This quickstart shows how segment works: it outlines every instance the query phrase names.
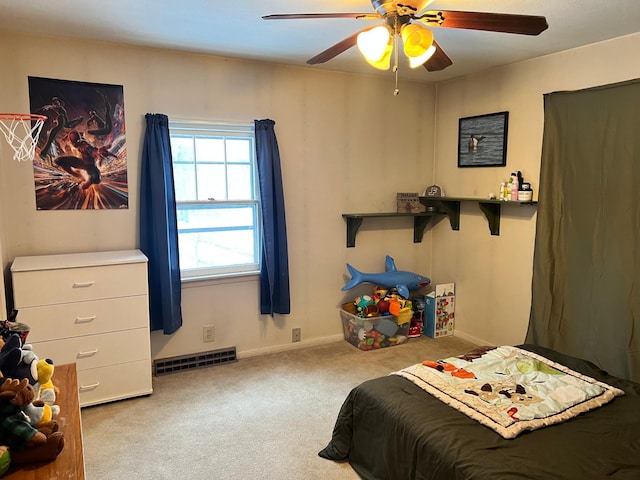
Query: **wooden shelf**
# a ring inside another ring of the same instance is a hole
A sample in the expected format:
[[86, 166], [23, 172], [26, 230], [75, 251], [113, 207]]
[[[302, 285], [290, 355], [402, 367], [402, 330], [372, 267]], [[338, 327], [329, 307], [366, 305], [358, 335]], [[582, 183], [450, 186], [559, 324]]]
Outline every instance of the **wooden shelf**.
[[536, 206], [538, 201], [506, 201], [494, 199], [487, 199], [456, 197], [428, 197], [420, 196], [420, 202], [429, 209], [434, 209], [445, 212], [449, 218], [452, 230], [459, 230], [460, 204], [463, 202], [476, 202], [487, 220], [491, 235], [499, 236], [501, 214], [502, 206]]
[[362, 213], [344, 214], [342, 215], [347, 224], [346, 239], [346, 247], [355, 247], [355, 239], [359, 228], [365, 218], [401, 217], [414, 217], [414, 243], [421, 243], [426, 227], [434, 217], [442, 215], [441, 212], [417, 213], [393, 213]]
[[414, 217], [414, 243], [421, 243], [426, 228], [431, 221], [444, 215], [448, 217], [452, 230], [459, 230], [460, 224], [460, 206], [462, 202], [476, 202], [487, 220], [491, 235], [499, 236], [502, 206], [537, 206], [537, 201], [505, 201], [489, 199], [454, 197], [419, 197], [422, 204], [426, 206], [429, 211], [422, 213], [397, 213], [393, 212], [373, 213], [357, 213], [341, 214], [346, 222], [346, 247], [355, 247], [355, 241], [357, 233], [365, 218]]

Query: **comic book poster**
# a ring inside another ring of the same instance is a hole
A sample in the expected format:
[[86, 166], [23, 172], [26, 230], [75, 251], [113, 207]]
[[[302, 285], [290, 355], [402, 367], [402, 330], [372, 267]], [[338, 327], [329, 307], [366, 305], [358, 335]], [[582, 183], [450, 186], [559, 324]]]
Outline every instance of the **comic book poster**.
[[123, 86], [32, 77], [28, 77], [31, 113], [43, 115], [47, 117], [40, 135], [33, 160], [36, 204], [38, 210], [65, 210], [115, 209], [128, 208], [127, 161]]

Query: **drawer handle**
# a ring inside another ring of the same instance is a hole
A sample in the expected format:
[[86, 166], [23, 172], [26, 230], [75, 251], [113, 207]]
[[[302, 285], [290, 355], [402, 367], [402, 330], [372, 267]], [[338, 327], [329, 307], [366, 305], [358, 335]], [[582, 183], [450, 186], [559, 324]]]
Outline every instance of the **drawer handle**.
[[97, 382], [96, 383], [89, 385], [83, 385], [79, 387], [79, 391], [81, 392], [85, 391], [92, 390], [96, 389], [99, 385], [101, 383]]
[[77, 317], [75, 321], [75, 323], [88, 323], [96, 319], [98, 317], [95, 315], [91, 316], [85, 317]]
[[77, 358], [81, 358], [88, 357], [95, 355], [98, 351], [98, 349], [96, 349], [94, 350], [82, 352], [78, 352], [77, 357]]
[[74, 282], [72, 288], [84, 288], [92, 286], [95, 282], [93, 281], [88, 281], [86, 282]]

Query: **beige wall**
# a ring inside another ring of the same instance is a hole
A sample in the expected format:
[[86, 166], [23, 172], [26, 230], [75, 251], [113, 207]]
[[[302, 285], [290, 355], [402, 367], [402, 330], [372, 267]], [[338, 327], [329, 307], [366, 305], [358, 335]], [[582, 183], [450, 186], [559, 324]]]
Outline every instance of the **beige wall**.
[[[400, 95], [395, 98], [393, 74], [385, 78], [350, 75], [293, 67], [78, 40], [7, 35], [0, 33], [1, 85], [0, 112], [29, 112], [27, 76], [33, 76], [123, 85], [126, 111], [130, 199], [128, 211], [35, 211], [32, 167], [11, 161], [11, 150], [0, 141], [0, 223], [4, 268], [17, 256], [138, 248], [138, 200], [141, 145], [145, 112], [164, 113], [173, 118], [249, 122], [261, 118], [274, 118], [282, 159], [287, 213], [292, 294], [291, 316], [263, 317], [258, 314], [258, 291], [256, 278], [190, 284], [183, 289], [184, 326], [174, 336], [152, 334], [152, 354], [156, 359], [236, 345], [240, 356], [291, 348], [291, 328], [301, 327], [303, 344], [334, 340], [343, 335], [337, 309], [346, 296], [341, 292], [348, 261], [363, 271], [384, 271], [384, 255], [394, 256], [399, 268], [427, 274], [431, 271], [431, 236], [427, 232], [422, 244], [413, 244], [412, 222], [410, 218], [365, 221], [354, 248], [345, 248], [345, 225], [341, 213], [394, 211], [396, 191], [420, 192], [433, 181], [435, 87], [404, 82], [400, 73]], [[202, 326], [216, 325], [216, 342], [202, 344]]]
[[[124, 85], [129, 161], [130, 209], [125, 211], [82, 211], [36, 212], [30, 165], [13, 163], [10, 149], [0, 142], [0, 245], [5, 268], [15, 256], [137, 247], [139, 164], [144, 113], [159, 112], [177, 118], [234, 121], [274, 118], [281, 151], [287, 208], [293, 306], [291, 315], [272, 319], [258, 315], [258, 292], [255, 278], [191, 284], [183, 290], [184, 327], [173, 336], [152, 334], [153, 357], [158, 358], [236, 345], [240, 356], [291, 348], [291, 327], [302, 327], [303, 345], [341, 338], [341, 329], [336, 307], [353, 294], [339, 292], [346, 275], [345, 261], [365, 271], [382, 271], [384, 254], [394, 256], [399, 268], [427, 274], [437, 283], [453, 281], [457, 284], [457, 334], [480, 342], [511, 344], [523, 342], [528, 321], [536, 210], [529, 207], [504, 206], [499, 236], [491, 236], [485, 219], [476, 204], [463, 204], [459, 231], [453, 232], [445, 219], [426, 234], [422, 244], [412, 244], [411, 219], [365, 220], [353, 249], [345, 249], [345, 228], [341, 213], [393, 211], [396, 191], [421, 191], [432, 182], [442, 185], [450, 196], [485, 197], [513, 170], [520, 169], [537, 194], [543, 125], [543, 93], [561, 90], [572, 90], [640, 77], [640, 65], [634, 53], [640, 49], [640, 34], [544, 57], [433, 86], [401, 82], [401, 95], [393, 97], [393, 76], [384, 79], [102, 43], [83, 42], [61, 39], [17, 37], [0, 34], [1, 79], [0, 111], [28, 111], [27, 75]], [[510, 111], [507, 168], [457, 169], [457, 118], [504, 110]], [[202, 325], [216, 325], [216, 342], [202, 344]]]
[[[444, 187], [448, 196], [485, 197], [491, 192], [496, 192], [500, 182], [514, 170], [520, 170], [534, 188], [534, 198], [537, 198], [543, 128], [543, 95], [554, 91], [573, 90], [622, 81], [640, 77], [640, 63], [636, 54], [640, 50], [640, 33], [613, 40], [512, 65], [438, 85], [435, 183]], [[485, 218], [475, 204], [463, 204], [459, 231], [453, 232], [443, 221], [435, 228], [433, 237], [434, 253], [432, 276], [434, 282], [455, 281], [457, 285], [457, 333], [482, 343], [515, 344], [525, 341], [531, 298], [531, 282], [536, 214], [532, 207], [503, 206], [500, 236], [490, 236]], [[459, 117], [509, 110], [507, 167], [457, 169], [457, 127]]]

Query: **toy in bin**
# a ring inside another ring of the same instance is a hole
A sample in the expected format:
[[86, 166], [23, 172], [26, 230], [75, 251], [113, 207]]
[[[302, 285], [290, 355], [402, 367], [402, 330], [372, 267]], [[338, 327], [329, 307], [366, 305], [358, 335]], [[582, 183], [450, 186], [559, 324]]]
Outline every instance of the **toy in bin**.
[[382, 348], [404, 343], [408, 340], [408, 330], [413, 313], [411, 303], [400, 295], [395, 288], [388, 289], [380, 286], [375, 286], [372, 295], [362, 295], [355, 298], [353, 302], [347, 302], [342, 306], [341, 313], [345, 340], [364, 351]]
[[367, 273], [361, 272], [349, 264], [346, 265], [348, 270], [351, 275], [351, 279], [343, 286], [342, 291], [351, 289], [362, 283], [372, 283], [379, 286], [389, 288], [395, 288], [400, 295], [408, 300], [410, 290], [416, 290], [430, 285], [430, 279], [416, 273], [397, 270], [394, 259], [388, 255], [385, 257], [385, 272], [379, 273]]
[[425, 308], [426, 304], [424, 299], [419, 297], [414, 297], [412, 300], [412, 308], [413, 306], [412, 316], [408, 333], [409, 338], [419, 337], [422, 335], [424, 322], [424, 316]]

